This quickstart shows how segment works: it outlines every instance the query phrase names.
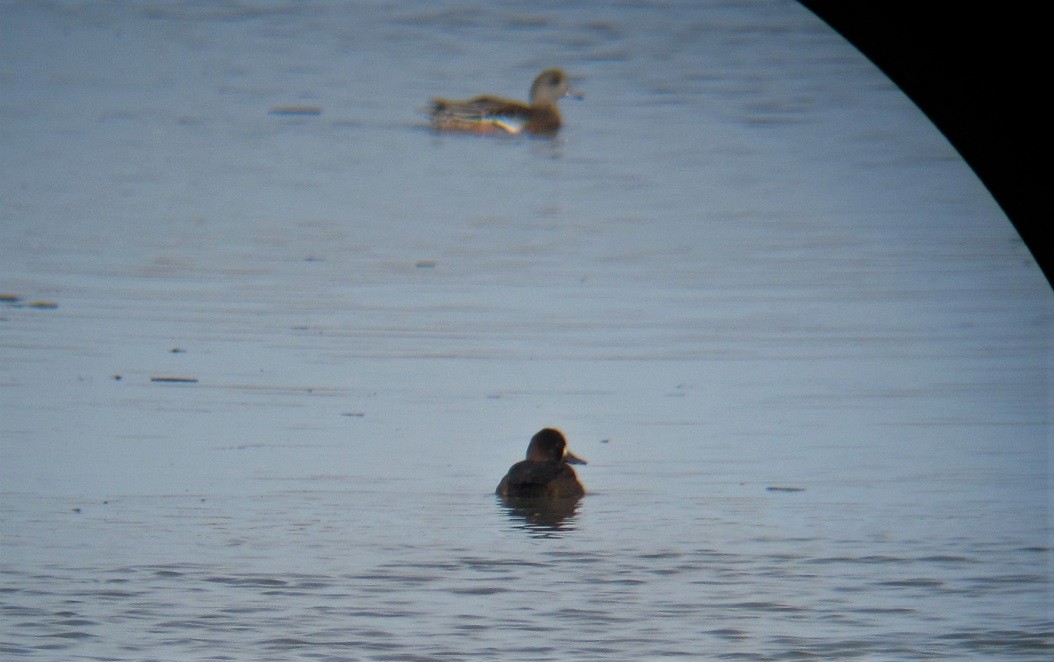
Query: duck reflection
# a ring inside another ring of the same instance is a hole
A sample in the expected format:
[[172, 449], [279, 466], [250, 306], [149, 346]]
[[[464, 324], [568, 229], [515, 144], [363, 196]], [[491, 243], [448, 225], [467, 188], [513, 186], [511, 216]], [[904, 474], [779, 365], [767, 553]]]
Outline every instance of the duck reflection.
[[532, 437], [527, 450], [526, 459], [513, 465], [499, 484], [495, 491], [508, 509], [510, 516], [525, 520], [528, 525], [559, 528], [575, 514], [578, 504], [585, 491], [571, 464], [586, 464], [585, 460], [576, 456], [568, 450], [565, 437], [558, 429], [544, 428]]
[[581, 497], [572, 497], [555, 499], [535, 498], [501, 497], [501, 502], [510, 520], [519, 527], [543, 532], [573, 529], [572, 523]]

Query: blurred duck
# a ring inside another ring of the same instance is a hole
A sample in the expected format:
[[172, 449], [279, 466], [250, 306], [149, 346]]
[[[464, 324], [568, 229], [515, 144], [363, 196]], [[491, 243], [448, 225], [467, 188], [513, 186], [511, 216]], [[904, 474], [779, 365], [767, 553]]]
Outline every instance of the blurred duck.
[[496, 488], [496, 494], [502, 497], [514, 499], [554, 499], [582, 497], [585, 493], [585, 489], [579, 481], [570, 464], [586, 464], [585, 460], [579, 458], [567, 450], [567, 444], [564, 436], [558, 429], [544, 428], [533, 436], [529, 444], [525, 460], [514, 464]]
[[516, 134], [525, 133], [542, 136], [554, 136], [562, 126], [562, 120], [557, 101], [564, 96], [582, 97], [571, 89], [569, 76], [559, 68], [547, 69], [537, 76], [531, 87], [528, 103], [487, 95], [479, 96], [466, 100], [432, 99], [429, 113], [434, 130], [490, 134]]

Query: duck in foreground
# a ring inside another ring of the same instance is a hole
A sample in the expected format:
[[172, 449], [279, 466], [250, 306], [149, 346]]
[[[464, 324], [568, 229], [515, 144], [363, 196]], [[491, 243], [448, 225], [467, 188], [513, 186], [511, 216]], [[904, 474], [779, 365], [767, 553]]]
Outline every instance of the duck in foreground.
[[496, 488], [496, 494], [507, 499], [554, 499], [577, 498], [585, 495], [585, 489], [579, 481], [570, 464], [586, 464], [585, 460], [579, 458], [567, 450], [567, 444], [562, 432], [553, 428], [544, 428], [533, 436], [528, 446], [526, 459], [513, 465]]
[[542, 136], [554, 136], [562, 126], [562, 120], [557, 101], [564, 96], [582, 97], [576, 92], [572, 91], [568, 75], [559, 68], [547, 69], [537, 76], [531, 87], [528, 103], [488, 95], [484, 95], [465, 100], [432, 99], [429, 114], [434, 129], [438, 131], [450, 131], [483, 134], [515, 134], [526, 133]]

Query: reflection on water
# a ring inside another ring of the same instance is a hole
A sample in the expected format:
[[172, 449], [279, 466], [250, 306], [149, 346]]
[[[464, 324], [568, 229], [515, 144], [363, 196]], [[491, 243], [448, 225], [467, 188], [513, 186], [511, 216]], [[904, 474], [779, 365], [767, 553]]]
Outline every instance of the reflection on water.
[[533, 498], [499, 497], [511, 521], [524, 527], [536, 531], [550, 531], [569, 530], [574, 528], [572, 520], [576, 513], [581, 499], [577, 497], [552, 499], [544, 498]]
[[[1054, 295], [996, 205], [935, 129], [856, 52], [796, 3], [772, 0], [707, 3], [439, 3], [286, 3], [171, 3], [0, 3], [0, 655], [71, 659], [332, 658], [632, 659], [702, 655], [712, 659], [979, 658], [1049, 659], [1052, 650], [1049, 404]], [[432, 135], [414, 113], [430, 95], [523, 94], [524, 81], [551, 65], [581, 76], [588, 99], [563, 106], [565, 126], [555, 141]], [[564, 503], [498, 503], [488, 493], [527, 431], [558, 420], [589, 463], [589, 497]]]

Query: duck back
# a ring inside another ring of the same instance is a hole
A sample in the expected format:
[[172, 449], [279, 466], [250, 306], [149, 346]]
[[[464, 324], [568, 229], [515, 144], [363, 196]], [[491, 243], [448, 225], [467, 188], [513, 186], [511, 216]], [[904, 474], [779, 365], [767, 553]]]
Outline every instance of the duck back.
[[513, 465], [495, 490], [498, 495], [509, 498], [543, 498], [547, 499], [577, 497], [583, 496], [585, 491], [573, 469], [567, 463], [560, 461], [541, 462], [525, 460]]

